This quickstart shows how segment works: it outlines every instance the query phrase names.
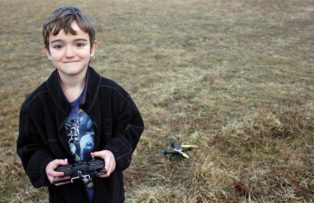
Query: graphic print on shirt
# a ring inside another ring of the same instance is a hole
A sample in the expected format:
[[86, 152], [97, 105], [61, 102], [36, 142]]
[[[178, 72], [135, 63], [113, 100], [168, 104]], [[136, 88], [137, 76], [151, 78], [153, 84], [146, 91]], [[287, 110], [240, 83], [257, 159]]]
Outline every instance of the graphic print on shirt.
[[71, 112], [66, 122], [65, 127], [67, 134], [69, 138], [68, 142], [70, 150], [76, 162], [81, 161], [87, 161], [91, 159], [90, 152], [94, 151], [94, 132], [93, 123], [88, 114], [78, 107], [76, 107], [73, 103], [71, 104], [72, 108]]

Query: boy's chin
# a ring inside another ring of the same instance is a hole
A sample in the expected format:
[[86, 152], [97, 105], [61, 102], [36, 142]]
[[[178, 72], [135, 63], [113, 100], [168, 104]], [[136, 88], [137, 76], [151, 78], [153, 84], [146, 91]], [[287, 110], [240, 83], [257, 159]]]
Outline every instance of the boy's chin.
[[86, 72], [86, 70], [88, 66], [84, 67], [77, 68], [79, 67], [75, 66], [65, 66], [67, 67], [57, 68], [56, 68], [59, 73], [59, 74], [69, 76], [75, 76], [79, 75], [83, 73], [85, 74]]

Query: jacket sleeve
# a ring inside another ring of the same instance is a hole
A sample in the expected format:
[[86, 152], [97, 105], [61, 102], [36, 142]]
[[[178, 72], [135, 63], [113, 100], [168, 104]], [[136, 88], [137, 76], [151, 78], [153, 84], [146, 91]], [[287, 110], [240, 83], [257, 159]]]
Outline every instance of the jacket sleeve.
[[54, 159], [50, 156], [45, 147], [44, 140], [36, 130], [34, 123], [29, 115], [22, 106], [20, 113], [19, 128], [19, 135], [17, 141], [17, 152], [22, 162], [23, 167], [25, 171], [29, 177], [31, 182], [34, 187], [39, 187], [44, 186], [50, 184], [46, 175], [45, 169], [48, 163]]
[[114, 114], [113, 127], [113, 137], [108, 143], [104, 149], [110, 150], [114, 154], [116, 161], [118, 170], [124, 170], [129, 166], [131, 162], [132, 154], [136, 147], [142, 133], [144, 129], [144, 124], [142, 118], [138, 109], [133, 101], [129, 95], [125, 93], [126, 96], [121, 99], [121, 97], [115, 101], [115, 104], [121, 104], [116, 106], [117, 110]]

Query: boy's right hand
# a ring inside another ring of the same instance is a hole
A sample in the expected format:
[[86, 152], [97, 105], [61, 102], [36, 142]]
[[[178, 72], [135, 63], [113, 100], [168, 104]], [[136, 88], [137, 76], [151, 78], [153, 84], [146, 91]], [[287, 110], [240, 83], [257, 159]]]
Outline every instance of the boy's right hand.
[[[51, 184], [54, 184], [55, 179], [56, 180], [70, 180], [70, 177], [68, 176], [64, 176], [64, 173], [62, 172], [58, 172], [54, 170], [61, 165], [68, 165], [67, 159], [56, 159], [48, 163], [48, 165], [46, 167], [46, 174], [48, 179]], [[68, 183], [66, 182], [64, 183], [55, 184], [57, 186], [62, 185]]]

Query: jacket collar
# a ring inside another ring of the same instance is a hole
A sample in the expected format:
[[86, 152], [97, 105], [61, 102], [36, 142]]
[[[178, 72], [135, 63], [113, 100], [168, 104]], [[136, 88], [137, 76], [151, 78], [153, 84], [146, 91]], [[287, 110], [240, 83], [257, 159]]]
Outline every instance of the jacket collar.
[[100, 86], [101, 81], [101, 77], [93, 68], [89, 66], [88, 68], [87, 75], [87, 87], [81, 103], [83, 109], [87, 112], [91, 112], [91, 110], [96, 101]]
[[[65, 119], [66, 119], [70, 112], [71, 108], [70, 104], [67, 100], [62, 90], [58, 77], [58, 71], [54, 70], [50, 76], [47, 81], [48, 92], [52, 99], [52, 101], [56, 107], [56, 113], [57, 125], [59, 130], [63, 127]], [[81, 107], [87, 112], [89, 112], [92, 108], [96, 100], [96, 96], [98, 93], [101, 80], [100, 76], [93, 68], [89, 66], [87, 70], [87, 85], [85, 93], [82, 98]]]

